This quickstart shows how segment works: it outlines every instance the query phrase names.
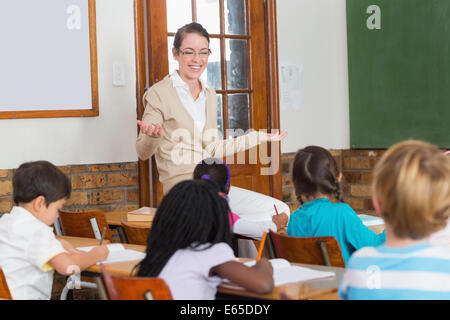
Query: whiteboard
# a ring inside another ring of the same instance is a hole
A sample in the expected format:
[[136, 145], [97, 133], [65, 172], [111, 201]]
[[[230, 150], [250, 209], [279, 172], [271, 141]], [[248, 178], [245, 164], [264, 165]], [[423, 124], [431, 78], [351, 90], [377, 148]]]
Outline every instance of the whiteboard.
[[[85, 0], [1, 0], [0, 8], [0, 117], [7, 118], [44, 116], [79, 116], [98, 115], [98, 95], [95, 26], [95, 1]], [[78, 112], [83, 110], [92, 112]]]

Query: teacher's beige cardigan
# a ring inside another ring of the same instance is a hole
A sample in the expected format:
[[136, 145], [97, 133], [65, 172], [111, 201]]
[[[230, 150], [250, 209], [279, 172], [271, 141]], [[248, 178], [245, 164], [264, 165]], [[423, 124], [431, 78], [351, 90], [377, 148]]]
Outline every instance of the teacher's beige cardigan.
[[136, 150], [140, 159], [145, 160], [154, 155], [156, 160], [160, 181], [163, 186], [163, 192], [167, 193], [175, 184], [183, 180], [191, 179], [195, 166], [203, 159], [211, 157], [222, 158], [254, 147], [263, 142], [267, 142], [267, 133], [260, 131], [253, 131], [233, 139], [220, 140], [218, 136], [217, 121], [217, 97], [213, 88], [205, 88], [206, 100], [206, 122], [203, 132], [199, 131], [192, 118], [182, 103], [170, 79], [168, 75], [164, 79], [154, 85], [143, 96], [145, 110], [142, 118], [142, 122], [162, 125], [162, 133], [159, 138], [151, 137], [140, 132], [136, 142]]

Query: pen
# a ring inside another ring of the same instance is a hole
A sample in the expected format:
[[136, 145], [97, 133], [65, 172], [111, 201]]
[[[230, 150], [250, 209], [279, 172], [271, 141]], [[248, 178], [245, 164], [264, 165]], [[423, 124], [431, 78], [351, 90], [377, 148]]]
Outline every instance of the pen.
[[104, 227], [103, 230], [102, 235], [100, 240], [100, 244], [98, 245], [102, 245], [102, 243], [104, 239], [106, 232], [106, 227]]
[[262, 254], [264, 247], [267, 234], [267, 232], [264, 232], [261, 240], [257, 256], [256, 261], [256, 263], [258, 263], [262, 255]]
[[276, 215], [278, 215], [278, 211], [276, 206], [274, 203], [274, 207], [275, 209]]

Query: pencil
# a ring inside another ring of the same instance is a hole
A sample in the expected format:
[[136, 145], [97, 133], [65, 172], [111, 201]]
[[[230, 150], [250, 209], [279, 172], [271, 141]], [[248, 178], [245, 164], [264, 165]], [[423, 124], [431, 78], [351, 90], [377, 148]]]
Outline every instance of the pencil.
[[102, 235], [100, 240], [100, 244], [98, 245], [102, 245], [102, 243], [104, 239], [106, 232], [106, 227], [104, 227], [103, 230]]
[[267, 232], [264, 232], [261, 240], [257, 256], [256, 261], [257, 262], [259, 262], [260, 258], [261, 258], [264, 247], [267, 234]]
[[278, 211], [276, 206], [274, 203], [274, 207], [275, 209], [276, 215], [278, 215]]

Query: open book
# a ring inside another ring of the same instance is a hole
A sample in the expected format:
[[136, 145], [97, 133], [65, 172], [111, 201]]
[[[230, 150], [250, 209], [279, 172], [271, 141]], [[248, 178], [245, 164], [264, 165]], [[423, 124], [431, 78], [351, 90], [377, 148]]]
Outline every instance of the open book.
[[[102, 262], [104, 264], [116, 262], [127, 261], [141, 260], [145, 257], [145, 253], [141, 252], [135, 250], [127, 249], [121, 244], [115, 243], [117, 244], [108, 244], [109, 253], [107, 259]], [[94, 248], [94, 246], [87, 247], [78, 247], [77, 250], [88, 252]]]
[[141, 208], [131, 211], [127, 213], [127, 221], [146, 221], [151, 222], [153, 219], [154, 215], [156, 211], [156, 208], [146, 207], [141, 207]]
[[[275, 259], [270, 259], [273, 269], [273, 276], [275, 285], [280, 285], [292, 282], [297, 282], [331, 277], [335, 277], [336, 275], [334, 272], [317, 270], [293, 265], [285, 259], [277, 258]], [[257, 261], [251, 261], [243, 263], [251, 268]], [[225, 279], [222, 284], [229, 285], [235, 287], [236, 285], [232, 284], [229, 280]]]

